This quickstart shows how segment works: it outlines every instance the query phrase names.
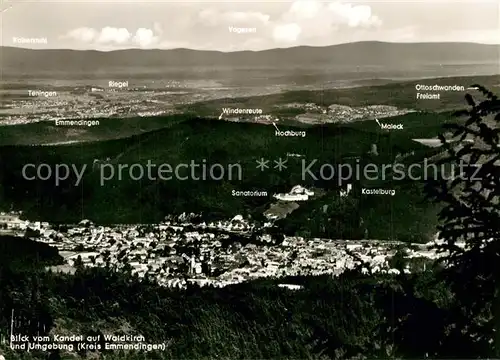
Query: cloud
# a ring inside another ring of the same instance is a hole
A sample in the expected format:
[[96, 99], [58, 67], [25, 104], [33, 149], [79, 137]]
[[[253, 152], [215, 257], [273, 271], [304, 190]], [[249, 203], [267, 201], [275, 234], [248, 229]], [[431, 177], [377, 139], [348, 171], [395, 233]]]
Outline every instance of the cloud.
[[162, 34], [161, 26], [155, 22], [154, 27], [155, 31], [147, 28], [138, 28], [134, 34], [125, 28], [104, 27], [100, 30], [92, 29], [94, 28], [83, 27], [71, 30], [61, 38], [67, 38], [79, 41], [84, 43], [96, 45], [137, 45], [142, 48], [151, 46], [159, 42], [159, 38], [154, 34], [157, 33]]
[[97, 38], [98, 34], [98, 33], [95, 29], [85, 27], [81, 27], [70, 31], [62, 38], [69, 38], [80, 41], [81, 42], [89, 43], [93, 41]]
[[252, 24], [255, 26], [263, 25], [268, 23], [270, 19], [269, 15], [259, 12], [241, 12], [233, 11], [219, 12], [213, 9], [205, 9], [198, 14], [198, 18], [202, 24], [213, 27], [214, 26], [220, 26], [225, 28], [228, 23], [232, 25], [245, 24]]
[[[212, 42], [216, 48], [262, 49], [285, 44], [289, 46], [305, 44], [318, 46], [331, 43], [333, 39], [345, 39], [346, 35], [358, 37], [379, 35], [380, 29], [375, 32], [371, 30], [380, 26], [382, 22], [373, 12], [371, 6], [363, 5], [336, 0], [292, 0], [293, 2], [269, 9], [269, 13], [262, 12], [259, 8], [245, 9], [248, 11], [232, 11], [225, 8], [218, 8], [214, 5], [202, 8], [193, 7], [187, 16], [176, 15], [166, 23], [155, 22], [150, 26], [136, 29], [112, 27], [96, 28], [83, 27], [72, 30], [64, 36], [96, 48], [120, 48], [127, 47], [150, 48], [174, 48], [178, 47], [197, 48], [205, 48], [207, 43]], [[255, 34], [236, 37], [228, 32], [228, 26], [256, 28]], [[177, 31], [164, 31], [162, 25]], [[404, 34], [409, 39], [413, 34]]]
[[328, 9], [336, 18], [338, 22], [346, 24], [351, 27], [357, 27], [361, 26], [365, 27], [376, 26], [380, 26], [382, 22], [377, 16], [372, 14], [371, 6], [361, 5], [355, 5], [343, 3], [337, 1], [332, 3], [328, 5]]
[[281, 17], [279, 23], [275, 25], [273, 36], [274, 40], [280, 42], [294, 42], [301, 38], [318, 39], [330, 36], [342, 26], [347, 26], [351, 28], [359, 28], [363, 29], [380, 26], [382, 22], [380, 18], [373, 14], [370, 6], [362, 5], [355, 5], [338, 1], [297, 0], [291, 4], [289, 8]]
[[131, 37], [131, 33], [125, 28], [120, 28], [106, 27], [101, 29], [100, 33], [96, 40], [97, 43], [102, 44], [125, 44], [129, 41]]
[[141, 47], [148, 47], [158, 42], [158, 37], [155, 36], [153, 31], [150, 29], [143, 28], [139, 28], [136, 32], [136, 33], [133, 39], [134, 43], [135, 43]]
[[288, 24], [278, 25], [274, 28], [273, 35], [274, 40], [278, 42], [282, 42], [289, 43], [297, 41], [298, 38], [302, 31], [301, 27], [295, 23]]
[[332, 25], [347, 25], [351, 27], [366, 26], [377, 26], [381, 25], [381, 21], [377, 16], [372, 14], [371, 7], [366, 5], [355, 5], [338, 1], [299, 0], [293, 2], [288, 11], [283, 15], [282, 20], [289, 22], [296, 22], [300, 25], [314, 22], [317, 27], [329, 27]]
[[319, 15], [323, 7], [322, 3], [318, 1], [298, 0], [293, 3], [288, 11], [285, 15], [285, 18], [289, 17], [294, 20], [312, 19]]
[[[380, 18], [373, 14], [370, 6], [353, 4], [337, 0], [333, 1], [313, 0], [297, 0], [285, 6], [285, 11], [278, 16], [273, 18], [269, 15], [258, 11], [223, 11], [213, 7], [207, 8], [197, 13], [197, 19], [199, 24], [215, 28], [219, 27], [224, 32], [227, 25], [256, 27], [259, 38], [263, 36], [267, 39], [276, 43], [285, 43], [290, 44], [307, 42], [311, 40], [329, 39], [337, 32], [345, 28], [365, 30], [382, 25]], [[251, 46], [255, 48], [256, 41]], [[239, 46], [244, 45], [240, 42]]]
[[131, 36], [130, 32], [124, 28], [119, 28], [107, 27], [103, 28], [99, 31], [95, 29], [86, 27], [80, 27], [70, 31], [65, 35], [61, 38], [68, 38], [76, 40], [80, 42], [86, 43], [101, 44], [122, 44], [126, 43], [130, 40]]

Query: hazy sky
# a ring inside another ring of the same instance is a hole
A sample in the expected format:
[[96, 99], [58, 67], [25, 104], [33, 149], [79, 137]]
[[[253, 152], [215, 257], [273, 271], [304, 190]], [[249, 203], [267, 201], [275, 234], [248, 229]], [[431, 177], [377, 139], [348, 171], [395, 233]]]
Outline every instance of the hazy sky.
[[[2, 45], [35, 48], [60, 48], [109, 50], [125, 48], [175, 48], [179, 47], [228, 51], [243, 50], [255, 50], [302, 45], [322, 46], [355, 41], [372, 40], [399, 42], [457, 41], [485, 43], [500, 43], [500, 1], [470, 0], [441, 1], [437, 0], [403, 1], [316, 1], [312, 0], [290, 1], [255, 1], [251, 2], [231, 1], [212, 1], [82, 0], [28, 1], [3, 1], [1, 18]], [[21, 45], [13, 43], [13, 37], [47, 38], [47, 45]], [[228, 31], [230, 27], [255, 28], [255, 32], [238, 34]]]

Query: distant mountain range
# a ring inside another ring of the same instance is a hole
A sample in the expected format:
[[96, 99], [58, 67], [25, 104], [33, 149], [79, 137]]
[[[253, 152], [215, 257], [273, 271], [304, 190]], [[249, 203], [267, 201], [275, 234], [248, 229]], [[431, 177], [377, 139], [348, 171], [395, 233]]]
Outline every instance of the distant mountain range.
[[375, 42], [358, 42], [324, 47], [301, 46], [290, 48], [255, 51], [224, 52], [183, 49], [163, 50], [151, 50], [131, 49], [106, 52], [92, 51], [47, 49], [35, 50], [10, 47], [1, 47], [1, 64], [4, 74], [42, 72], [75, 72], [79, 73], [96, 72], [129, 68], [153, 68], [158, 69], [199, 67], [228, 68], [268, 68], [289, 69], [298, 68], [321, 69], [330, 68], [351, 70], [360, 67], [376, 70], [378, 68], [411, 69], [415, 67], [443, 65], [444, 66], [491, 65], [498, 64], [500, 60], [500, 45], [489, 45], [470, 43], [397, 43]]

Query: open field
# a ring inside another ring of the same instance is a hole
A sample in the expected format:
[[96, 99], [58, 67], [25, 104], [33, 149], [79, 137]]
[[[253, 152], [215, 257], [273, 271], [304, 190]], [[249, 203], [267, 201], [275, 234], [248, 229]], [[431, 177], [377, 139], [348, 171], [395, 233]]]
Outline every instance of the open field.
[[[480, 84], [495, 91], [500, 85], [500, 75], [489, 76], [451, 77], [397, 82], [376, 86], [368, 86], [343, 89], [329, 89], [313, 91], [296, 91], [273, 95], [245, 98], [224, 99], [199, 103], [187, 106], [180, 106], [179, 109], [193, 112], [201, 116], [218, 116], [223, 108], [260, 108], [265, 113], [283, 115], [275, 106], [291, 103], [312, 103], [326, 107], [333, 104], [347, 105], [351, 107], [373, 105], [387, 105], [423, 111], [445, 111], [464, 107], [464, 96], [467, 91], [474, 94], [475, 90], [467, 90], [472, 84]], [[456, 85], [465, 87], [466, 91], [440, 92], [441, 100], [416, 100], [417, 91], [414, 87], [418, 84], [429, 85], [451, 86]]]

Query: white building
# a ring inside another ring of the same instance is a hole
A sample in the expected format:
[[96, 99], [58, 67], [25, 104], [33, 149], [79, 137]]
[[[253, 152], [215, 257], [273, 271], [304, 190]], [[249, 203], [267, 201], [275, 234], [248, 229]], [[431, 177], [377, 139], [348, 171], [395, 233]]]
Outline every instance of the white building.
[[233, 222], [240, 222], [244, 221], [244, 220], [242, 215], [237, 215], [230, 221]]
[[21, 220], [18, 215], [16, 215], [1, 213], [0, 216], [0, 228], [4, 227], [8, 229], [19, 229], [23, 230], [27, 228], [29, 222], [24, 220]]
[[278, 287], [282, 288], [286, 288], [292, 290], [299, 290], [303, 289], [303, 286], [294, 284], [278, 284]]
[[341, 197], [343, 197], [348, 196], [348, 195], [352, 189], [352, 184], [347, 184], [347, 186], [346, 190], [340, 190], [339, 193]]
[[310, 196], [314, 196], [314, 192], [307, 189], [299, 185], [297, 185], [292, 188], [290, 192], [286, 194], [277, 194], [273, 195], [273, 197], [279, 200], [286, 201], [306, 201], [308, 200]]

